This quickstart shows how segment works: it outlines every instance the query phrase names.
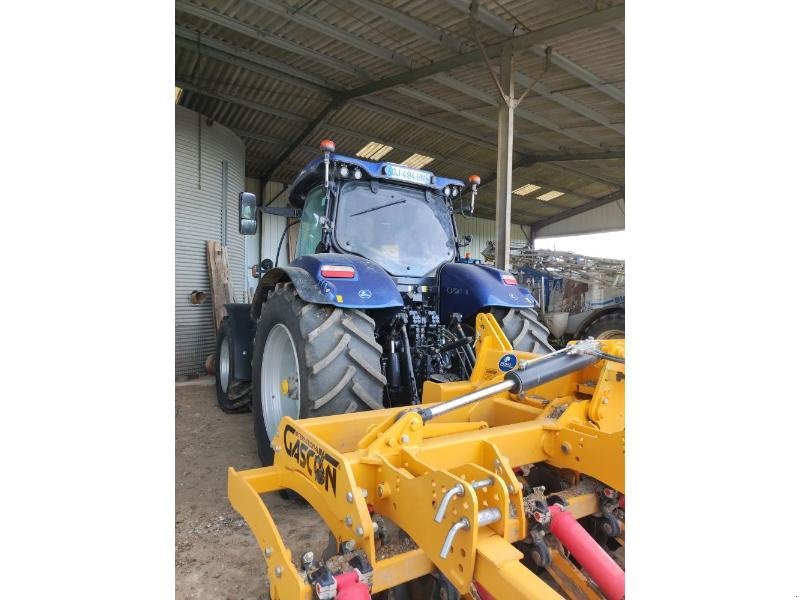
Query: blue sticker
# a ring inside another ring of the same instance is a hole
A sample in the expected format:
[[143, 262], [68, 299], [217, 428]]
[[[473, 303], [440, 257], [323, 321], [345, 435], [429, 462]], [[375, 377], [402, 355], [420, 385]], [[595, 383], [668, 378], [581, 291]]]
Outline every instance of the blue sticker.
[[504, 354], [501, 358], [498, 364], [500, 371], [506, 372], [512, 370], [517, 364], [517, 357], [513, 354]]

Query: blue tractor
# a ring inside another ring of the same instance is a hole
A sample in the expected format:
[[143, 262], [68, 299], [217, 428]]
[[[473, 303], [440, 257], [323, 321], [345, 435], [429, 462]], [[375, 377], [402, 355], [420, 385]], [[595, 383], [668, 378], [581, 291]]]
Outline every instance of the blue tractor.
[[256, 210], [300, 217], [295, 259], [286, 268], [265, 265], [251, 304], [229, 304], [217, 340], [217, 396], [221, 408], [231, 413], [244, 407], [241, 390], [250, 386], [255, 433], [262, 463], [272, 465], [273, 453], [270, 443], [283, 416], [304, 418], [420, 403], [423, 381], [454, 381], [468, 378], [475, 361], [472, 345], [475, 317], [479, 312], [492, 312], [516, 349], [541, 353], [551, 351], [547, 329], [537, 320], [535, 297], [508, 272], [461, 258], [461, 250], [471, 239], [458, 237], [454, 213], [472, 214], [479, 178], [471, 175], [468, 186], [462, 181], [439, 177], [430, 172], [388, 162], [374, 162], [337, 154], [333, 142], [326, 140], [321, 144], [322, 155], [306, 165], [289, 188], [290, 209], [258, 208], [253, 194], [240, 194], [240, 233], [253, 234], [256, 230]]

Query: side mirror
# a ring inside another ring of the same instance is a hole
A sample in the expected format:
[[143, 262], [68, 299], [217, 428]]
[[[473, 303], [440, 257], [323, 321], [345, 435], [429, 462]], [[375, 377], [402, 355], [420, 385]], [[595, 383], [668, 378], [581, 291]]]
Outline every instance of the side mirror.
[[243, 235], [252, 235], [256, 233], [257, 227], [256, 212], [257, 214], [256, 198], [254, 194], [247, 192], [241, 192], [239, 196], [239, 232]]

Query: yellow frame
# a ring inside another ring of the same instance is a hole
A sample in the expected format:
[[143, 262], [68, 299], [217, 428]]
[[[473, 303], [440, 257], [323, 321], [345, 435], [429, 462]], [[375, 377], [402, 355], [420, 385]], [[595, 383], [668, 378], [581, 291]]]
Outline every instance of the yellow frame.
[[[274, 466], [241, 471], [228, 469], [228, 493], [232, 506], [246, 519], [265, 557], [272, 597], [287, 599], [312, 599], [311, 588], [296, 568], [260, 495], [290, 488], [307, 500], [323, 519], [339, 543], [352, 540], [373, 565], [373, 593], [439, 570], [464, 595], [474, 579], [497, 599], [561, 598], [559, 594], [519, 562], [523, 554], [511, 544], [525, 538], [528, 530], [522, 503], [522, 488], [512, 468], [539, 462], [583, 473], [624, 494], [624, 364], [603, 360], [596, 364], [515, 396], [505, 391], [423, 423], [419, 413], [404, 407], [301, 420], [284, 418], [272, 443], [275, 454]], [[450, 383], [424, 382], [423, 403], [441, 402], [503, 380], [504, 373], [498, 369], [499, 358], [512, 351], [520, 359], [533, 359], [537, 355], [513, 350], [493, 316], [481, 313], [476, 320], [476, 364], [470, 380]], [[408, 533], [419, 548], [377, 561], [372, 521], [367, 504]], [[432, 520], [444, 492], [460, 482], [466, 493], [451, 502], [442, 524]], [[463, 516], [470, 520], [471, 528], [457, 532], [451, 551], [444, 560], [439, 555], [448, 529]], [[500, 510], [500, 521], [476, 528], [478, 511], [490, 507]], [[603, 352], [624, 357], [624, 340], [600, 341]], [[589, 498], [568, 507], [582, 517], [598, 509]], [[469, 482], [489, 477], [496, 483], [487, 488], [474, 491]], [[581, 576], [561, 569], [561, 575], [574, 579]]]

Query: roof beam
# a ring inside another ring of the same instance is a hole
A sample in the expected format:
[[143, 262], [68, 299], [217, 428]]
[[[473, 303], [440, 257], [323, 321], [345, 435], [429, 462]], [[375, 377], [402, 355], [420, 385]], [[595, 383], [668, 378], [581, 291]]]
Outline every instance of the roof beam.
[[[515, 118], [518, 117], [570, 138], [574, 139], [592, 147], [600, 149], [601, 145], [582, 135], [562, 128], [556, 123], [544, 117], [540, 116], [525, 109], [517, 107], [515, 111]], [[498, 100], [494, 95], [474, 87], [454, 78], [444, 74], [440, 74], [433, 77], [434, 80], [473, 98], [480, 100], [492, 106], [498, 106]], [[537, 138], [535, 143], [554, 149], [559, 149], [556, 144], [547, 143]], [[398, 88], [394, 91], [405, 93], [408, 88]], [[458, 111], [458, 114], [466, 116], [466, 111]], [[516, 137], [526, 138], [515, 132]], [[527, 85], [528, 79], [522, 76]], [[519, 78], [515, 77], [515, 81], [519, 81]]]
[[623, 176], [623, 182], [611, 179], [604, 176], [591, 173], [578, 169], [571, 165], [563, 164], [559, 162], [552, 162], [547, 165], [558, 168], [557, 169], [574, 173], [584, 177], [605, 183], [615, 187], [624, 187], [624, 173]]
[[303, 123], [307, 123], [309, 118], [266, 106], [262, 104], [254, 102], [230, 95], [214, 90], [210, 90], [184, 79], [179, 74], [176, 78], [175, 85], [189, 91], [194, 92], [222, 101], [242, 106], [257, 111], [272, 115], [292, 122]]
[[550, 217], [531, 223], [535, 232], [540, 230], [544, 227], [551, 224], [605, 205], [618, 200], [624, 198], [624, 187], [604, 196], [593, 200], [585, 204]]
[[379, 3], [374, 0], [350, 0], [350, 2], [391, 22], [401, 26], [422, 38], [439, 45], [454, 53], [461, 53], [464, 49], [464, 44], [444, 31], [435, 28], [426, 23], [408, 15], [402, 11], [394, 9]]
[[[617, 151], [555, 155], [538, 155], [521, 160], [512, 166], [512, 170], [530, 167], [540, 163], [548, 163], [572, 161], [585, 161], [615, 159], [624, 159], [624, 150], [622, 151]], [[483, 179], [483, 185], [493, 182], [496, 178], [496, 173], [492, 173]], [[582, 176], [589, 177], [593, 177], [579, 172]], [[615, 182], [613, 187], [620, 187]], [[605, 183], [611, 183], [604, 180], [599, 180]]]
[[438, 123], [404, 107], [399, 107], [395, 104], [383, 98], [377, 97], [353, 101], [351, 104], [376, 112], [385, 114], [390, 117], [406, 122], [412, 125], [436, 131], [460, 140], [466, 143], [482, 147], [496, 152], [496, 145], [479, 137], [467, 134]]
[[[244, 26], [236, 20], [206, 9], [202, 9], [186, 3], [185, 0], [178, 0], [177, 9], [199, 17], [212, 20], [216, 23], [233, 29], [260, 41], [270, 44], [275, 44], [277, 39], [249, 26]], [[563, 130], [555, 123], [522, 109], [516, 110], [520, 117], [582, 142], [598, 149], [599, 145], [574, 132]], [[446, 85], [496, 107], [497, 101], [493, 96], [447, 76], [441, 75], [436, 79]], [[440, 108], [482, 124], [487, 125], [489, 121], [479, 115], [459, 110], [449, 104], [447, 108], [442, 108], [442, 103], [432, 97], [413, 90], [401, 90], [416, 95], [417, 100]], [[543, 147], [556, 150], [560, 147], [535, 136], [516, 133], [517, 137], [532, 144], [536, 147]], [[222, 42], [215, 42], [216, 46], [230, 54], [231, 58], [228, 62], [242, 66], [242, 63], [236, 60], [243, 51]], [[329, 93], [335, 93], [326, 87], [334, 84], [304, 73], [306, 80], [300, 79], [294, 82], [301, 86], [304, 80], [317, 85]], [[298, 52], [313, 59], [323, 56], [327, 61], [332, 59], [294, 44], [289, 50]], [[466, 140], [471, 143], [478, 143], [494, 150], [496, 146], [488, 145], [473, 136]], [[415, 120], [423, 122], [429, 127], [437, 129], [441, 127], [416, 115]], [[352, 35], [336, 29], [342, 41], [348, 42]], [[391, 60], [401, 65], [404, 57], [395, 53]], [[247, 52], [247, 58], [256, 64], [257, 53]], [[286, 70], [297, 77], [300, 73], [291, 73], [293, 69], [284, 64]], [[453, 130], [448, 130], [447, 135], [459, 135]], [[329, 26], [325, 25], [321, 29], [329, 32]], [[276, 3], [262, 0], [271, 6]], [[276, 61], [272, 61], [270, 65], [274, 67]], [[374, 98], [373, 103], [382, 102]], [[496, 125], [492, 124], [492, 130], [496, 130]], [[350, 72], [352, 68], [348, 67], [345, 71]], [[278, 47], [285, 47], [278, 42]], [[223, 59], [217, 54], [215, 58]], [[397, 113], [397, 108], [392, 109]]]
[[[204, 35], [187, 28], [176, 25], [175, 32], [178, 43], [212, 58], [264, 74], [279, 80], [308, 89], [331, 97], [335, 91], [327, 86], [337, 85], [292, 67], [280, 61], [275, 60], [254, 52], [248, 51]], [[339, 85], [336, 89], [342, 89]]]
[[[395, 91], [422, 102], [436, 107], [482, 125], [494, 131], [497, 131], [497, 121], [466, 111], [460, 110], [446, 102], [423, 93], [413, 88], [402, 87]], [[527, 141], [534, 145], [555, 150], [559, 149], [558, 145], [548, 141], [540, 139], [536, 136], [514, 132], [514, 137]]]
[[281, 37], [245, 24], [233, 18], [221, 14], [215, 11], [192, 4], [185, 0], [176, 0], [176, 9], [181, 12], [201, 18], [272, 46], [277, 47], [315, 61], [329, 68], [369, 81], [373, 78], [364, 70]]
[[[544, 84], [537, 80], [532, 86], [533, 90], [543, 97], [561, 105], [589, 119], [594, 122], [623, 135], [625, 134], [624, 124], [614, 123], [605, 115], [559, 92], [553, 92]], [[532, 80], [518, 71], [515, 76], [515, 81], [526, 88], [532, 83]], [[518, 108], [517, 113], [521, 112]]]
[[[553, 50], [551, 54], [551, 62], [564, 71], [621, 103], [625, 101], [624, 92], [605, 81], [590, 71]], [[499, 33], [511, 38], [515, 33], [515, 27], [500, 17], [480, 6], [477, 17], [478, 21]], [[444, 0], [447, 4], [465, 14], [470, 14], [470, 0]], [[546, 52], [546, 45], [534, 45], [530, 51], [543, 58]]]
[[312, 134], [329, 118], [342, 107], [343, 102], [339, 100], [333, 99], [327, 105], [318, 115], [314, 120], [310, 122], [296, 138], [290, 144], [268, 169], [264, 177], [267, 181], [273, 176], [275, 172], [292, 153], [304, 142], [306, 138]]
[[[483, 140], [434, 123], [416, 114], [400, 111], [381, 99], [375, 98], [368, 100], [359, 100], [351, 103], [362, 108], [383, 114], [389, 117], [414, 125], [431, 129], [460, 140], [466, 143], [485, 147], [493, 151], [497, 147]], [[309, 118], [273, 108], [214, 90], [200, 86], [178, 75], [176, 79], [176, 85], [188, 91], [198, 93], [225, 102], [245, 107], [255, 111], [286, 119], [297, 123], [308, 123]], [[426, 150], [418, 148], [415, 152], [423, 152]]]
[[[320, 127], [346, 135], [393, 146], [391, 147], [411, 153], [422, 153], [435, 159], [471, 171], [478, 166], [490, 168], [488, 164], [482, 164], [445, 156], [420, 147], [411, 147], [367, 132], [359, 131], [331, 124], [325, 124]], [[275, 112], [281, 112], [261, 105], [197, 86], [179, 77], [176, 84], [186, 90], [192, 92], [275, 116], [283, 116]], [[241, 137], [245, 137], [271, 144], [286, 147], [292, 145], [292, 141], [257, 133], [249, 132], [226, 125], [235, 133]], [[364, 103], [364, 108], [384, 113], [388, 116], [412, 123], [417, 123], [418, 119], [395, 114], [389, 109], [374, 106]], [[299, 122], [305, 122], [310, 121], [298, 115], [292, 115]], [[455, 135], [448, 130], [442, 130], [446, 135]], [[309, 145], [306, 149], [317, 150]], [[472, 143], [470, 137], [465, 139]], [[361, 104], [360, 100], [354, 104]]]
[[[331, 26], [316, 18], [289, 10], [284, 6], [272, 0], [248, 0], [253, 3], [285, 18], [359, 49], [384, 59], [406, 69], [414, 64], [412, 59], [335, 27]], [[449, 37], [442, 41], [442, 34], [428, 25], [401, 12], [375, 3], [371, 0], [352, 0], [359, 6], [382, 17], [391, 20], [417, 34], [432, 40], [446, 49], [460, 48], [461, 44]], [[562, 128], [555, 122], [523, 109], [516, 109], [516, 116], [598, 149], [602, 146], [582, 135]], [[448, 77], [450, 81], [444, 84], [452, 88], [455, 81], [459, 84], [458, 90], [486, 102], [495, 107], [498, 101], [490, 95], [488, 100], [485, 93]], [[458, 54], [453, 58], [458, 60], [466, 55], [474, 57], [466, 63], [482, 60], [479, 49], [463, 54]], [[374, 93], [378, 89], [365, 94], [355, 94], [353, 90], [341, 92], [340, 98], [345, 100]], [[380, 80], [366, 84], [357, 90], [380, 84]], [[554, 101], [562, 100], [563, 95], [551, 95]], [[468, 118], [469, 113], [459, 110], [459, 114]], [[602, 124], [607, 124], [609, 120], [601, 115]], [[410, 71], [394, 77], [403, 77], [415, 71]], [[516, 38], [515, 43], [519, 40], [521, 45], [526, 42], [521, 38]], [[595, 13], [572, 20], [586, 19]], [[592, 110], [584, 107], [583, 114]], [[557, 146], [550, 145], [546, 147], [558, 149]], [[570, 100], [573, 106], [579, 104]], [[551, 27], [558, 28], [560, 24]], [[523, 81], [529, 81], [523, 76]]]
[[[496, 152], [496, 146], [482, 139], [468, 135], [438, 124], [418, 115], [399, 111], [382, 98], [372, 98], [368, 100], [356, 100], [353, 104], [372, 111], [382, 113], [392, 118], [406, 122], [412, 125], [425, 127], [474, 145], [478, 145]], [[283, 111], [196, 85], [185, 79], [178, 77], [175, 84], [191, 92], [199, 93], [218, 100], [234, 104], [299, 123], [309, 122], [308, 118]], [[558, 155], [544, 155], [539, 159], [519, 153], [521, 163], [513, 168], [528, 166], [537, 162], [548, 162], [558, 160]], [[590, 153], [564, 155], [564, 160], [593, 160], [604, 153]], [[429, 156], [454, 164], [452, 159], [434, 156], [421, 147], [410, 152], [424, 152]], [[484, 185], [492, 182], [496, 178], [493, 173], [484, 179]], [[466, 168], [470, 170], [478, 166], [485, 168], [492, 168], [485, 165], [467, 164]], [[606, 181], [601, 178], [577, 172], [595, 180]], [[489, 122], [485, 124], [496, 129], [496, 123]], [[283, 145], [292, 144], [287, 141]], [[467, 163], [461, 163], [462, 167]]]
[[[376, 136], [368, 133], [330, 124], [325, 124], [320, 128], [333, 133], [369, 142], [376, 142], [410, 154], [421, 153], [431, 157], [440, 162], [452, 165], [468, 172], [478, 167], [484, 167], [489, 168], [488, 164], [476, 163], [450, 157], [416, 147], [412, 147], [392, 141], [381, 136]], [[285, 147], [290, 145], [291, 141], [248, 131], [229, 126], [228, 128], [240, 137], [247, 138], [266, 143]], [[304, 145], [303, 148], [310, 151], [318, 151], [317, 146]]]
[[[280, 78], [293, 77], [289, 82], [311, 88], [321, 93], [335, 92], [324, 85], [330, 83], [258, 54], [244, 50], [196, 33], [184, 27], [177, 27], [176, 34], [188, 40], [198, 39], [210, 47], [205, 52], [215, 58], [271, 76], [280, 76], [277, 66], [289, 72]], [[416, 125], [436, 130], [469, 143], [496, 150], [496, 146], [477, 137], [467, 135], [416, 114], [409, 114], [407, 107], [390, 106], [389, 100], [381, 98], [371, 98], [369, 102], [357, 101], [362, 107], [386, 113], [391, 117], [406, 121]], [[178, 0], [178, 9], [232, 28], [258, 40], [270, 44], [275, 42], [274, 36], [267, 35], [254, 28], [244, 26], [234, 19], [222, 16], [214, 12], [189, 5], [183, 0]], [[204, 91], [208, 95], [222, 101], [238, 103], [243, 106], [290, 120], [308, 122], [307, 118], [263, 106], [244, 100], [237, 102], [234, 97], [215, 91]], [[480, 123], [495, 130], [496, 124], [478, 115], [459, 110], [452, 106], [442, 107], [442, 102], [415, 90], [409, 90], [418, 100]], [[452, 86], [467, 92], [472, 96], [496, 105], [496, 99], [481, 91], [446, 76], [440, 76]], [[536, 145], [557, 149], [552, 143], [544, 142], [535, 135], [516, 134], [520, 139]], [[292, 43], [291, 51], [302, 49], [303, 53], [311, 52], [314, 58], [325, 56]], [[198, 87], [184, 81], [186, 89], [200, 91]], [[519, 111], [523, 117], [532, 115], [526, 111]], [[350, 72], [352, 67], [345, 65], [345, 71]], [[335, 60], [341, 67], [344, 63]], [[278, 46], [283, 47], [279, 41]]]
[[[515, 51], [523, 50], [551, 39], [586, 29], [600, 26], [624, 18], [624, 4], [593, 12], [513, 38], [511, 44]], [[351, 90], [343, 94], [342, 98], [349, 99], [370, 94], [399, 85], [404, 85], [462, 66], [482, 61], [480, 49], [461, 54], [367, 84]], [[496, 58], [500, 53], [503, 44], [496, 44], [485, 47], [485, 52], [488, 58]], [[271, 0], [258, 0], [258, 4]]]
[[[533, 163], [552, 162], [590, 161], [597, 160], [624, 159], [624, 149], [622, 150], [611, 150], [603, 152], [572, 153], [552, 155], [539, 155], [532, 161]], [[526, 165], [520, 165], [521, 168]]]
[[[413, 33], [438, 45], [442, 48], [458, 54], [463, 50], [463, 44], [445, 33], [431, 27], [427, 24], [407, 15], [399, 10], [388, 7], [371, 0], [349, 0], [362, 8], [403, 27]], [[540, 80], [534, 83], [527, 77], [519, 72], [515, 72], [515, 81], [526, 88], [533, 83], [532, 89], [542, 96], [618, 133], [624, 134], [624, 126], [611, 123], [608, 117], [561, 93], [551, 92]], [[528, 112], [517, 109], [517, 115], [594, 146], [583, 138], [569, 132], [562, 132], [560, 127], [548, 120]], [[475, 97], [473, 90], [483, 94], [482, 90], [477, 90], [457, 80], [447, 77], [450, 82], [463, 86], [462, 92]], [[496, 99], [489, 94], [489, 100], [484, 100], [492, 105], [496, 105]], [[446, 85], [453, 86], [440, 76], [435, 76], [438, 80]]]
[[290, 21], [298, 23], [308, 28], [333, 38], [342, 40], [343, 35], [347, 37], [347, 43], [365, 52], [410, 69], [414, 67], [414, 61], [388, 49], [328, 24], [321, 20], [297, 11], [297, 9], [271, 0], [248, 0], [249, 3], [259, 6]]
[[234, 133], [240, 137], [244, 137], [265, 143], [285, 147], [291, 145], [291, 140], [287, 140], [244, 130], [229, 126], [222, 123], [224, 125]]
[[328, 124], [324, 128], [333, 132], [367, 141], [373, 141], [385, 145], [390, 146], [394, 149], [406, 152], [410, 154], [421, 153], [431, 157], [438, 161], [450, 164], [466, 170], [467, 173], [478, 167], [487, 167], [487, 163], [477, 163], [450, 157], [436, 153], [417, 147], [413, 147], [398, 143], [382, 137], [363, 132]]

